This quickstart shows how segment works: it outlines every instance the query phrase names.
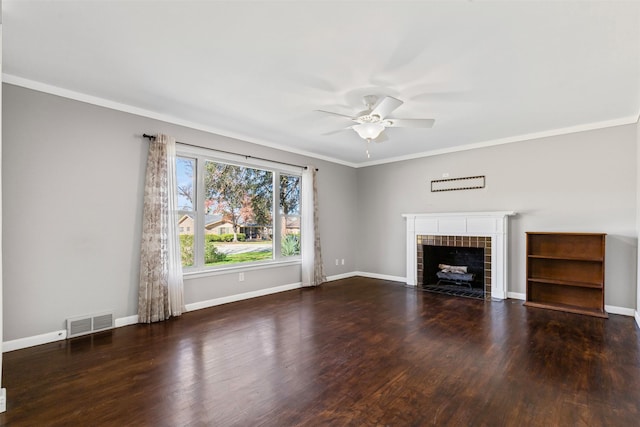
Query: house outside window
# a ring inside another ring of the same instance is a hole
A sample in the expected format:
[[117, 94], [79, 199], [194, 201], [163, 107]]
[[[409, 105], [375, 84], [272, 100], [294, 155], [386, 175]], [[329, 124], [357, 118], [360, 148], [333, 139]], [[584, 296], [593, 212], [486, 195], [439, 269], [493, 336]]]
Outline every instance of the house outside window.
[[216, 153], [205, 149], [187, 148], [181, 150], [179, 146], [176, 168], [180, 235], [182, 262], [185, 272], [202, 271], [296, 260], [300, 258], [300, 226], [301, 170], [295, 167], [289, 167], [262, 161], [248, 162], [239, 162], [230, 156], [221, 157]]

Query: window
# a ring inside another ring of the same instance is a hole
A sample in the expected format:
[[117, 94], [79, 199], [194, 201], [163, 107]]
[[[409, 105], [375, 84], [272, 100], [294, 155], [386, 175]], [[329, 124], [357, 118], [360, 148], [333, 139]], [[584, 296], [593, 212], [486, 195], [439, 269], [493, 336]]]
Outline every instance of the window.
[[280, 203], [279, 210], [281, 222], [281, 255], [286, 257], [300, 255], [300, 200], [301, 176], [281, 174], [279, 190], [280, 190]]
[[196, 187], [195, 182], [195, 170], [196, 160], [191, 158], [178, 157], [176, 163], [177, 187], [179, 216], [179, 234], [181, 249], [181, 257], [183, 267], [189, 267], [194, 265], [194, 236], [190, 226], [194, 223], [196, 217], [194, 207], [195, 192]]
[[182, 263], [186, 271], [212, 270], [233, 266], [260, 264], [295, 259], [300, 256], [300, 229], [301, 171], [297, 168], [280, 167], [266, 162], [233, 162], [231, 158], [215, 158], [209, 150], [190, 149], [179, 152], [177, 160], [177, 185]]

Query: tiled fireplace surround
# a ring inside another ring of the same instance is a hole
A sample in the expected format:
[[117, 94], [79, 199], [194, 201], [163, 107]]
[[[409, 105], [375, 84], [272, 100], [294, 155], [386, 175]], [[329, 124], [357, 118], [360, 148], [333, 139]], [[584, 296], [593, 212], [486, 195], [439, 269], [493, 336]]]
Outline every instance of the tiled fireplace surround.
[[422, 246], [432, 244], [437, 246], [472, 247], [485, 248], [485, 298], [507, 299], [507, 267], [508, 217], [516, 214], [510, 210], [499, 212], [466, 212], [415, 214], [403, 214], [406, 220], [406, 255], [406, 284], [414, 286], [422, 286], [423, 257]]
[[485, 299], [491, 299], [491, 238], [483, 236], [450, 236], [428, 235], [416, 235], [416, 250], [417, 254], [416, 265], [416, 281], [418, 286], [423, 286], [424, 266], [424, 255], [423, 246], [440, 246], [470, 248], [480, 248], [484, 249], [484, 285]]

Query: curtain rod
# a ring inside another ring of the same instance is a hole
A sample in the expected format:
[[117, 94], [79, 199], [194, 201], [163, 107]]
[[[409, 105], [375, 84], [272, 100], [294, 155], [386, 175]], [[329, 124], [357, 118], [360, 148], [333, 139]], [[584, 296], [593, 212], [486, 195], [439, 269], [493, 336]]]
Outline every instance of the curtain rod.
[[[295, 164], [278, 161], [268, 159], [264, 158], [251, 156], [218, 149], [212, 149], [207, 147], [177, 141], [175, 142], [184, 145], [199, 148], [203, 148], [222, 153], [240, 156], [245, 157], [245, 159], [256, 159], [284, 165], [298, 167], [304, 169], [308, 169], [308, 167]], [[150, 140], [155, 140], [157, 136], [146, 134], [146, 133], [141, 136]], [[318, 171], [317, 167], [315, 170]]]

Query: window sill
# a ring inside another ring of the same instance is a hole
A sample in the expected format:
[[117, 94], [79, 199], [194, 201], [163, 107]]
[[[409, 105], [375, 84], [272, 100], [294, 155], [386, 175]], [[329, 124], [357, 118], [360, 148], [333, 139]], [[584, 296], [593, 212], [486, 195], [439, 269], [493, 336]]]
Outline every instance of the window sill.
[[212, 269], [205, 269], [194, 271], [183, 272], [183, 279], [189, 279], [221, 275], [257, 270], [278, 268], [296, 265], [301, 265], [301, 259], [299, 258], [285, 261], [275, 261], [257, 264], [242, 265], [223, 267]]

